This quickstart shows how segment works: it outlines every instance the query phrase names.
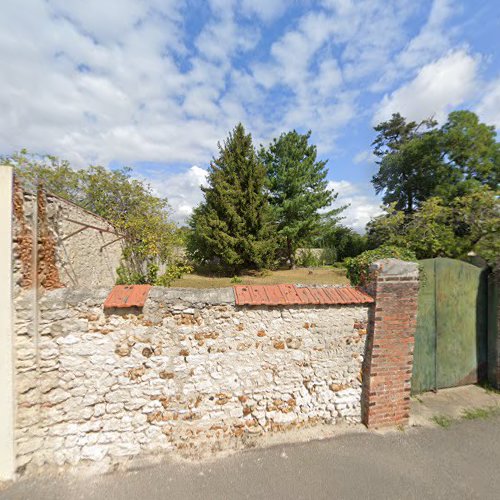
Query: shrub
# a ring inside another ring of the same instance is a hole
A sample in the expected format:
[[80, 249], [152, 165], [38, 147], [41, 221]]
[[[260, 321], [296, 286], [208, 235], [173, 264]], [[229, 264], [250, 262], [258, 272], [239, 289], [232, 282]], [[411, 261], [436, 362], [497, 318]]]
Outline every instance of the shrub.
[[167, 287], [171, 285], [172, 282], [186, 274], [193, 272], [193, 268], [188, 264], [181, 262], [175, 262], [167, 265], [165, 272], [159, 276], [159, 265], [152, 263], [148, 264], [145, 274], [136, 270], [130, 270], [127, 266], [123, 265], [117, 268], [117, 276], [116, 285], [125, 284], [129, 285], [136, 284], [148, 284]]
[[322, 265], [322, 261], [312, 249], [306, 248], [304, 249], [299, 249], [297, 259], [297, 263], [298, 267], [318, 267]]
[[347, 275], [352, 285], [362, 285], [368, 282], [369, 276], [369, 268], [372, 263], [380, 259], [389, 258], [395, 258], [407, 261], [415, 261], [417, 260], [414, 252], [405, 248], [387, 245], [382, 246], [372, 250], [368, 250], [355, 257], [346, 259], [345, 262], [347, 271]]

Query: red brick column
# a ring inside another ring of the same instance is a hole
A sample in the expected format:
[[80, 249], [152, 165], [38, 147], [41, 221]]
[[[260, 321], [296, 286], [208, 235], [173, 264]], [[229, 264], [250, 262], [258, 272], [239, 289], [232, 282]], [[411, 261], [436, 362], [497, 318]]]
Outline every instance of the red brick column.
[[411, 381], [419, 283], [418, 278], [418, 264], [413, 262], [405, 262], [395, 259], [384, 259], [373, 264], [370, 269], [372, 278], [367, 290], [375, 299], [375, 304], [372, 308], [368, 329], [367, 346], [363, 369], [363, 388], [362, 403], [363, 423], [369, 427], [377, 427], [408, 424]]

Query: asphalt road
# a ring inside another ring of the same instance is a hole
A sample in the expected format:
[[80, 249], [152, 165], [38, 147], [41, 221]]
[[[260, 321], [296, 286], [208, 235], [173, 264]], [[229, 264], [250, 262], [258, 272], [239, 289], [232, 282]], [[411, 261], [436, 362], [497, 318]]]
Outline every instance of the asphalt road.
[[345, 434], [331, 439], [291, 445], [282, 445], [264, 449], [256, 449], [208, 462], [195, 464], [166, 462], [141, 469], [95, 476], [77, 477], [69, 475], [47, 476], [21, 480], [0, 493], [0, 500], [61, 500], [84, 499], [100, 500], [207, 499], [370, 499], [500, 499], [500, 416], [489, 419], [457, 422], [447, 429], [417, 428], [383, 435], [371, 433]]

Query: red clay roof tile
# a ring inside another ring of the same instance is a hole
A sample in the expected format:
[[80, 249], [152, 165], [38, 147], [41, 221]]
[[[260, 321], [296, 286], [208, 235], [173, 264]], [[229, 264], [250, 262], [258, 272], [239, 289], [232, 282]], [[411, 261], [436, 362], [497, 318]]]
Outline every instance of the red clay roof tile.
[[151, 285], [117, 285], [112, 289], [104, 303], [104, 309], [116, 308], [120, 308], [143, 307], [148, 296]]
[[350, 287], [299, 287], [289, 284], [281, 285], [238, 285], [234, 286], [235, 299], [237, 305], [305, 305], [312, 304], [317, 305], [360, 304], [366, 304], [374, 302], [373, 298], [358, 288]]

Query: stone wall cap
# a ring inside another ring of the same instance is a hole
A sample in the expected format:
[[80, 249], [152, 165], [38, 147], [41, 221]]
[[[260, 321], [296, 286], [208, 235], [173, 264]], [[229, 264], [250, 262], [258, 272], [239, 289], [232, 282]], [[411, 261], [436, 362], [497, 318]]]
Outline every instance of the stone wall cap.
[[235, 305], [235, 297], [232, 287], [199, 289], [195, 288], [176, 288], [154, 287], [150, 290], [149, 299], [156, 300], [161, 300], [167, 302], [180, 302], [196, 304], [223, 305], [230, 304]]
[[403, 260], [392, 258], [385, 258], [377, 261], [371, 264], [370, 271], [374, 271], [383, 276], [388, 276], [411, 277], [418, 278], [419, 272], [418, 262], [403, 261]]

